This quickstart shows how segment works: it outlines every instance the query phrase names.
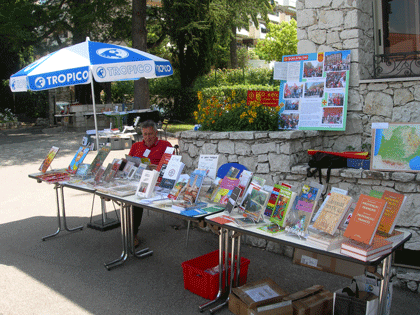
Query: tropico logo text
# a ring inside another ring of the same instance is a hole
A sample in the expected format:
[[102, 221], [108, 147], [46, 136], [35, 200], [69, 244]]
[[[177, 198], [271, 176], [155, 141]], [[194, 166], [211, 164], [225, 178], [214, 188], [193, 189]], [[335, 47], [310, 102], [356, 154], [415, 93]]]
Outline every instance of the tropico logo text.
[[156, 68], [157, 72], [166, 73], [172, 72], [171, 71], [172, 69], [170, 65], [156, 65]]
[[108, 73], [108, 75], [112, 77], [115, 76], [122, 76], [141, 73], [148, 73], [152, 72], [152, 65], [148, 64], [144, 64], [146, 65], [138, 65], [118, 66], [108, 66], [106, 69]]
[[72, 85], [76, 83], [85, 82], [89, 77], [89, 73], [86, 69], [86, 71], [70, 72], [69, 73], [50, 76], [45, 77], [37, 77], [34, 82], [35, 82], [35, 86], [37, 89], [41, 89], [45, 87], [47, 83], [49, 85], [47, 86], [64, 85]]
[[97, 55], [98, 55], [104, 58], [111, 59], [124, 59], [128, 57], [129, 55], [130, 54], [126, 51], [122, 49], [116, 48], [101, 48], [103, 49], [99, 49], [96, 51]]

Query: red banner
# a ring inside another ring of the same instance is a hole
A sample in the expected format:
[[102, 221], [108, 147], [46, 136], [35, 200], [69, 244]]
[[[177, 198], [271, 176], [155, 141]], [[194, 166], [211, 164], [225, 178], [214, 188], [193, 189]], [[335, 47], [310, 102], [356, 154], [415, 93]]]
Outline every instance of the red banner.
[[261, 104], [272, 107], [278, 106], [279, 98], [279, 91], [252, 91], [252, 90], [247, 92], [247, 105], [250, 105], [251, 102], [257, 100], [257, 96], [260, 100]]

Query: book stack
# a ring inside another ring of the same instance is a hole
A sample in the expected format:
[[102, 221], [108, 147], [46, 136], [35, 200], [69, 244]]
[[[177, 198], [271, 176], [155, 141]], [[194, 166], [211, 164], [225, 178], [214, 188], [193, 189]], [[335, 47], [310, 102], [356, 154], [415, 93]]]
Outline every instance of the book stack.
[[311, 232], [310, 231], [309, 235], [306, 240], [308, 244], [310, 244], [316, 246], [316, 247], [327, 251], [331, 251], [340, 248], [342, 244], [346, 239], [342, 234], [331, 235], [327, 233], [323, 232], [317, 232], [319, 233]]
[[344, 254], [351, 257], [364, 261], [370, 261], [382, 256], [388, 254], [392, 251], [392, 242], [387, 241], [386, 239], [382, 239], [377, 237], [375, 237], [370, 245], [349, 239], [343, 242], [341, 245], [340, 253]]

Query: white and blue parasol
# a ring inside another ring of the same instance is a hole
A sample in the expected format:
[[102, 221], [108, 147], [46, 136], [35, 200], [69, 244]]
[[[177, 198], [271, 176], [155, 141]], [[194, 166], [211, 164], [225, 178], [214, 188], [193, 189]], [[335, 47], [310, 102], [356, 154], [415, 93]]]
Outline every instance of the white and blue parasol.
[[133, 48], [110, 44], [90, 41], [88, 37], [86, 41], [69, 47], [64, 48], [45, 56], [24, 68], [10, 77], [9, 84], [12, 92], [39, 91], [61, 87], [91, 83], [92, 89], [92, 95], [95, 125], [95, 129], [97, 132], [97, 126], [95, 104], [95, 99], [92, 76], [96, 82], [107, 82], [127, 80], [137, 80], [141, 78], [157, 78], [172, 75], [173, 71], [171, 64], [168, 60], [153, 55]]

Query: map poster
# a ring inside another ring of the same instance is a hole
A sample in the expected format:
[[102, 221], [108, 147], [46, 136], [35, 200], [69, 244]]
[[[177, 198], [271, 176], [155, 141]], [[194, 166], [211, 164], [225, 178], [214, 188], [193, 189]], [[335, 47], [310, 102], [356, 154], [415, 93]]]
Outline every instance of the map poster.
[[372, 143], [371, 166], [372, 170], [400, 171], [409, 172], [420, 172], [420, 123], [372, 123]]
[[345, 131], [346, 126], [347, 106], [348, 98], [350, 62], [350, 50], [341, 51], [325, 52], [283, 56], [282, 62], [276, 62], [274, 66], [274, 79], [281, 80], [279, 92], [279, 105], [280, 109], [279, 114], [279, 129], [290, 130], [315, 130], [338, 131]]

